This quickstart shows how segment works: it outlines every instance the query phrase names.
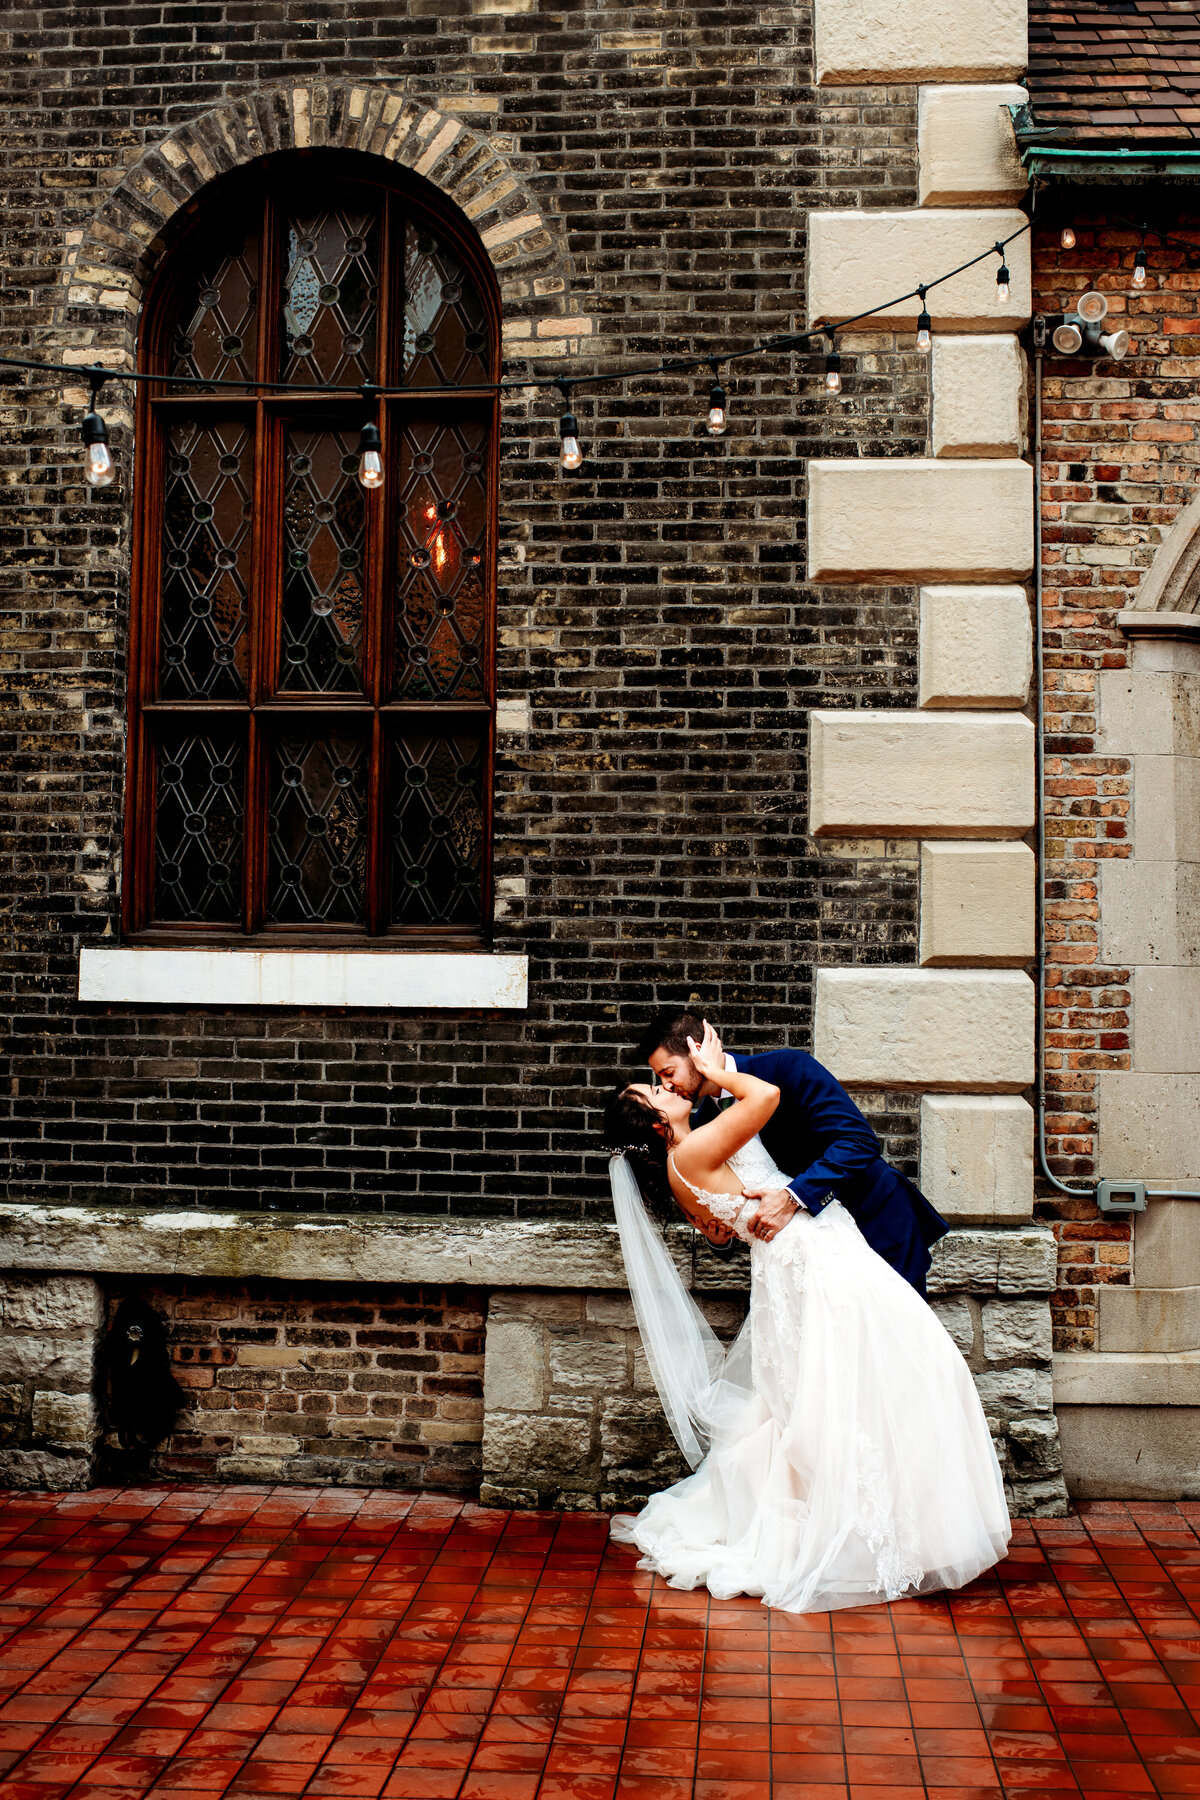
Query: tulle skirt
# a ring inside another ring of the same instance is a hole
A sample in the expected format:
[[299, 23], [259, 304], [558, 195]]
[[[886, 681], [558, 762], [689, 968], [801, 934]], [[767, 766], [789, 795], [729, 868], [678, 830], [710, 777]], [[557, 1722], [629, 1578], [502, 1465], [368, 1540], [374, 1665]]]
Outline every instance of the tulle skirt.
[[817, 1217], [802, 1213], [770, 1244], [752, 1243], [751, 1311], [705, 1406], [709, 1453], [692, 1476], [653, 1497], [638, 1516], [613, 1518], [612, 1536], [638, 1546], [645, 1566], [680, 1588], [706, 1586], [714, 1596], [758, 1595], [771, 1607], [811, 1613], [959, 1587], [998, 1562], [1012, 1535], [998, 1461], [969, 1370], [948, 1334], [921, 1297], [866, 1244], [850, 1216], [834, 1202]]

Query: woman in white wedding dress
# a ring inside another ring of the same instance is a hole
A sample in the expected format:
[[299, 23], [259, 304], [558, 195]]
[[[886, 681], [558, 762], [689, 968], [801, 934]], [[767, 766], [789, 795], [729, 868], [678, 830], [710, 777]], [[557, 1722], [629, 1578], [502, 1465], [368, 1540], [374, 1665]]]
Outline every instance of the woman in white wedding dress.
[[[995, 1564], [1005, 1553], [1011, 1530], [996, 1454], [967, 1365], [937, 1318], [911, 1286], [869, 1247], [844, 1207], [833, 1201], [817, 1217], [803, 1210], [768, 1243], [750, 1236], [746, 1225], [758, 1205], [743, 1193], [787, 1185], [756, 1136], [777, 1105], [780, 1090], [752, 1076], [726, 1069], [707, 1026], [703, 1045], [689, 1044], [697, 1070], [734, 1095], [734, 1104], [693, 1131], [690, 1101], [664, 1088], [631, 1084], [610, 1101], [605, 1124], [618, 1226], [643, 1343], [670, 1425], [696, 1473], [653, 1497], [638, 1516], [613, 1519], [612, 1536], [638, 1546], [645, 1566], [682, 1589], [705, 1585], [717, 1598], [749, 1593], [790, 1612], [816, 1612], [961, 1586]], [[750, 1245], [751, 1289], [747, 1323], [727, 1354], [700, 1315], [642, 1201], [672, 1205], [716, 1243], [737, 1236]]]

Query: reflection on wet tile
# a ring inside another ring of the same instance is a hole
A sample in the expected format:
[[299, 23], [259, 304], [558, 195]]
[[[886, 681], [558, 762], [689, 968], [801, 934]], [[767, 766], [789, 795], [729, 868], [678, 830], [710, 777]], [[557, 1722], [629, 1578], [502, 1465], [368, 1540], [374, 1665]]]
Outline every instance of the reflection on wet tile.
[[339, 1490], [164, 1488], [0, 1497], [0, 1800], [139, 1800], [159, 1794], [202, 1800], [341, 1795], [390, 1800], [768, 1800], [770, 1795], [907, 1800], [1200, 1793], [1200, 1505], [1093, 1504], [1072, 1520], [1019, 1522], [1007, 1561], [967, 1591], [884, 1607], [805, 1617], [768, 1613], [756, 1602], [674, 1591], [637, 1568], [633, 1552], [609, 1545], [602, 1515], [504, 1514], [438, 1495]]

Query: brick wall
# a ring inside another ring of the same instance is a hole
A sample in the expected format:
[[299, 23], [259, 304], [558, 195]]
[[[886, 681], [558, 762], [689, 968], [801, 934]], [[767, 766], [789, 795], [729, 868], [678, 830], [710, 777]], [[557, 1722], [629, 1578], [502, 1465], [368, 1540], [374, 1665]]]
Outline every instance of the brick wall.
[[[483, 1421], [482, 1382], [486, 1298], [480, 1290], [338, 1284], [219, 1283], [187, 1280], [178, 1284], [120, 1284], [109, 1292], [110, 1319], [125, 1292], [137, 1292], [166, 1322], [173, 1370], [188, 1399], [172, 1437], [157, 1450], [150, 1472], [185, 1479], [419, 1487], [474, 1491], [480, 1482]], [[108, 1439], [105, 1451], [113, 1468], [122, 1465], [118, 1448]]]
[[[823, 591], [804, 586], [804, 458], [915, 452], [925, 444], [927, 367], [907, 338], [882, 333], [848, 351], [843, 400], [824, 394], [817, 357], [730, 372], [730, 436], [716, 443], [702, 432], [704, 382], [671, 376], [576, 404], [590, 461], [564, 481], [551, 457], [556, 402], [514, 399], [507, 410], [501, 483], [500, 697], [531, 702], [530, 735], [501, 738], [498, 780], [499, 945], [531, 955], [531, 1009], [518, 1019], [81, 1008], [74, 998], [79, 944], [114, 940], [118, 925], [130, 441], [118, 430], [121, 482], [89, 497], [80, 480], [79, 414], [49, 383], [2, 378], [0, 652], [15, 694], [0, 736], [4, 823], [0, 875], [10, 932], [1, 975], [8, 1004], [0, 1085], [9, 1197], [222, 1206], [583, 1215], [608, 1208], [603, 1161], [590, 1155], [595, 1104], [649, 1006], [698, 995], [741, 1049], [809, 1041], [812, 964], [913, 959], [915, 863], [872, 843], [819, 851], [806, 836], [806, 708], [911, 704], [914, 695], [914, 594], [908, 590]], [[813, 91], [808, 8], [577, 5], [485, 18], [466, 0], [190, 7], [50, 5], [6, 14], [13, 95], [0, 122], [5, 267], [0, 344], [19, 351], [44, 345], [64, 257], [122, 173], [164, 131], [261, 82], [349, 76], [436, 103], [497, 137], [564, 236], [577, 273], [571, 302], [596, 318], [604, 356], [644, 357], [664, 335], [674, 349], [713, 347], [786, 327], [802, 312], [805, 207], [914, 202], [915, 89]], [[113, 315], [81, 306], [69, 314], [68, 337], [81, 357], [115, 341]], [[891, 1153], [916, 1169], [913, 1103], [883, 1099]]]
[[[1044, 380], [1044, 567], [1047, 742], [1047, 1135], [1051, 1165], [1066, 1182], [1094, 1176], [1097, 1073], [1129, 1068], [1129, 971], [1100, 961], [1097, 876], [1102, 859], [1129, 855], [1129, 762], [1096, 754], [1096, 687], [1099, 671], [1126, 666], [1127, 641], [1116, 625], [1176, 514], [1193, 497], [1200, 454], [1200, 408], [1193, 393], [1200, 364], [1200, 260], [1148, 238], [1149, 277], [1144, 292], [1131, 287], [1131, 271], [1141, 232], [1098, 209], [1071, 210], [1077, 245], [1062, 250], [1058, 230], [1038, 230], [1034, 239], [1035, 310], [1062, 311], [1090, 287], [1106, 293], [1112, 318], [1130, 330], [1134, 345], [1121, 363], [1047, 357]], [[1074, 1350], [1095, 1347], [1095, 1296], [1099, 1284], [1130, 1280], [1130, 1224], [1101, 1221], [1091, 1203], [1047, 1194], [1038, 1210], [1053, 1223], [1060, 1246], [1060, 1287], [1054, 1301], [1057, 1346]], [[1197, 215], [1173, 209], [1156, 221], [1172, 233], [1197, 231]], [[1145, 200], [1130, 201], [1140, 223]]]

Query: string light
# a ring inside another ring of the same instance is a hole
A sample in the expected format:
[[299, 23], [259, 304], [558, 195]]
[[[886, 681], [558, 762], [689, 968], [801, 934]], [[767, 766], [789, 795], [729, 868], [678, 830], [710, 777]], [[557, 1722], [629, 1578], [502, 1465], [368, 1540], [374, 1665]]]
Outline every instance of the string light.
[[578, 423], [571, 409], [571, 383], [561, 381], [558, 385], [563, 398], [564, 407], [559, 426], [561, 467], [569, 472], [579, 469], [584, 459], [578, 440]]
[[381, 451], [382, 445], [379, 429], [373, 422], [367, 422], [361, 429], [359, 447], [358, 480], [366, 490], [378, 489], [383, 485], [384, 475]]
[[710, 390], [706, 429], [710, 436], [723, 436], [727, 427], [727, 396], [719, 380], [718, 364], [714, 361], [711, 365], [713, 376], [713, 383]]
[[998, 303], [1004, 305], [1008, 303], [1010, 298], [1010, 273], [1005, 263], [1005, 247], [1003, 243], [997, 242], [993, 247], [995, 252], [1000, 258], [1000, 265], [996, 274], [997, 296]]
[[1139, 289], [1145, 286], [1147, 278], [1147, 255], [1144, 248], [1139, 248], [1135, 255], [1132, 277], [1132, 285]]
[[1060, 244], [1063, 249], [1073, 249], [1076, 245], [1076, 235], [1074, 230], [1069, 224], [1062, 228], [1060, 235]]
[[[379, 489], [384, 483], [381, 434], [373, 418], [367, 418], [360, 431], [357, 478], [361, 486], [368, 491]], [[369, 410], [374, 410], [376, 389], [373, 384], [367, 384], [361, 390], [362, 399]]]
[[[310, 383], [178, 375], [135, 370], [111, 371], [0, 355], [0, 367], [75, 378], [85, 374], [92, 386], [90, 407], [80, 426], [87, 453], [86, 478], [91, 486], [108, 486], [116, 475], [105, 424], [95, 408], [100, 385], [107, 380], [167, 384], [177, 391], [193, 388], [209, 393], [222, 391], [312, 394]], [[578, 425], [570, 409], [571, 389], [582, 382], [598, 386], [707, 365], [717, 371], [718, 361], [741, 360], [757, 356], [813, 350], [813, 334], [790, 332], [759, 340], [744, 349], [723, 351], [720, 360], [709, 355], [667, 358], [657, 363], [572, 377], [522, 376], [473, 385], [473, 392], [501, 394], [555, 387], [562, 392], [566, 406], [560, 420], [561, 460], [564, 469], [576, 470], [584, 460], [578, 437]], [[917, 323], [917, 347], [924, 353], [932, 347], [932, 321], [925, 302], [929, 290], [967, 271], [1033, 228], [1028, 220], [1009, 238], [928, 282], [825, 327], [832, 346], [826, 358], [825, 381], [829, 393], [841, 392], [840, 365], [834, 334], [918, 298], [922, 304]], [[360, 433], [358, 479], [370, 490], [383, 485], [382, 447], [378, 427], [373, 421], [363, 425]], [[376, 386], [353, 388], [334, 383], [324, 388], [325, 397], [359, 394], [374, 401], [393, 396], [444, 398], [448, 390], [442, 386], [391, 388]], [[727, 401], [718, 381], [710, 392], [710, 411], [725, 411]], [[1003, 267], [998, 277], [998, 287], [1005, 276]]]
[[94, 373], [91, 380], [89, 408], [81, 423], [81, 435], [85, 448], [85, 480], [89, 486], [99, 488], [110, 486], [115, 477], [115, 467], [109, 448], [108, 428], [97, 409], [102, 382]]
[[1002, 264], [997, 272], [997, 299], [1000, 304], [1008, 304], [1010, 297], [1010, 276], [1007, 267]]

